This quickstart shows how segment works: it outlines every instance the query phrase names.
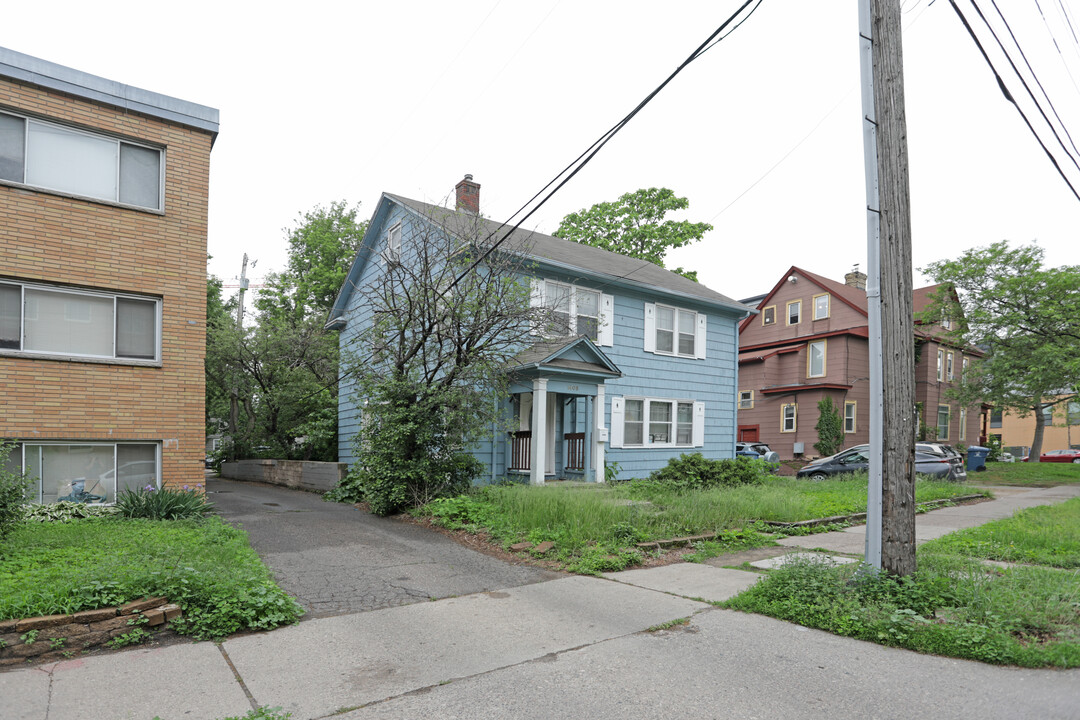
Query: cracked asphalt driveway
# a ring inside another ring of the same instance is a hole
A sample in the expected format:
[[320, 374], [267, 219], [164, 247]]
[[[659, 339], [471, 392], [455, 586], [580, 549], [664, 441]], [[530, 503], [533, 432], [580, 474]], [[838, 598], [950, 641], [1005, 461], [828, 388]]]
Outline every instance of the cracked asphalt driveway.
[[361, 511], [352, 506], [327, 502], [319, 495], [268, 485], [207, 477], [207, 492], [223, 519], [248, 531], [251, 544], [271, 569], [279, 585], [296, 598], [308, 610], [307, 618], [338, 615], [520, 586], [552, 579], [563, 575], [529, 566], [511, 564], [464, 547], [435, 531], [389, 518], [381, 518]]

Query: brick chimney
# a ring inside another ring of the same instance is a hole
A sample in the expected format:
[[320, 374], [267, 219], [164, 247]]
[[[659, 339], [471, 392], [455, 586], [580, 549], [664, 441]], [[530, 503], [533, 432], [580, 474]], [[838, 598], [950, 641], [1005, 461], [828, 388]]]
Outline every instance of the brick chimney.
[[857, 265], [853, 270], [845, 275], [845, 284], [849, 286], [864, 290], [866, 289], [867, 275], [858, 271]]
[[479, 193], [480, 185], [474, 182], [472, 174], [466, 174], [463, 179], [456, 186], [456, 209], [463, 210], [472, 214], [479, 215]]

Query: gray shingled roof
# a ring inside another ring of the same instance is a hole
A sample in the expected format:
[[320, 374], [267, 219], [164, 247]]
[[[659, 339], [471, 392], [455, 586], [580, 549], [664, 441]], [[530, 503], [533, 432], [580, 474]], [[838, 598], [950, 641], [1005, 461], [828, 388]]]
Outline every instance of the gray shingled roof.
[[[539, 263], [580, 271], [610, 280], [621, 281], [738, 310], [753, 311], [750, 307], [650, 262], [625, 256], [605, 250], [532, 231], [520, 229], [513, 232], [504, 247], [526, 248], [525, 255]], [[470, 226], [478, 220], [470, 214], [387, 193], [387, 197], [454, 232], [456, 226], [466, 222]], [[479, 218], [480, 229], [486, 234], [498, 232], [497, 238], [501, 238], [509, 228], [505, 227], [500, 230], [500, 222]]]

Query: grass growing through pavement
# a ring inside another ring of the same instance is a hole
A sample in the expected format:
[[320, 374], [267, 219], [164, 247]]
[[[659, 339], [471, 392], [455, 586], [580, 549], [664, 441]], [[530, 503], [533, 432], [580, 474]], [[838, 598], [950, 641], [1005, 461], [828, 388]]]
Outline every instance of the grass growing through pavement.
[[199, 638], [220, 638], [242, 629], [267, 629], [296, 621], [303, 610], [273, 582], [269, 571], [249, 545], [246, 534], [215, 517], [202, 520], [156, 521], [110, 517], [59, 523], [22, 523], [8, 536], [0, 560], [0, 619], [62, 614], [120, 604], [149, 596], [163, 596], [182, 606], [183, 618], [172, 623], [173, 630]]
[[1080, 568], [1080, 497], [1057, 505], [1036, 507], [1019, 511], [1011, 518], [955, 532], [924, 544], [923, 551], [928, 553], [947, 554], [1017, 563], [1035, 564], [1068, 569]]
[[[486, 532], [505, 546], [524, 540], [535, 543], [554, 541], [554, 556], [571, 572], [594, 573], [621, 569], [641, 562], [644, 556], [635, 543], [692, 535], [722, 533], [709, 552], [716, 554], [773, 544], [773, 539], [751, 527], [758, 519], [791, 522], [866, 511], [866, 480], [864, 475], [851, 479], [816, 482], [771, 476], [760, 484], [676, 493], [657, 483], [633, 481], [612, 486], [603, 485], [534, 487], [517, 485], [480, 488], [471, 494], [433, 502], [418, 512], [449, 528]], [[918, 501], [953, 497], [972, 492], [959, 484], [920, 480], [917, 486]]]
[[1031, 463], [1015, 462], [1011, 463], [994, 462], [986, 464], [986, 472], [969, 472], [967, 481], [983, 484], [1011, 485], [1033, 487], [1047, 487], [1059, 485], [1080, 483], [1080, 464], [1062, 463]]
[[[1062, 505], [1034, 508], [986, 526], [983, 536], [966, 529], [920, 547], [918, 558], [919, 572], [910, 578], [862, 577], [854, 566], [831, 567], [813, 563], [794, 563], [769, 572], [757, 585], [724, 603], [723, 607], [764, 614], [843, 635], [924, 652], [994, 663], [1036, 667], [1080, 667], [1080, 573], [1051, 567], [1023, 566], [1001, 569], [980, 564], [979, 558], [1000, 559], [1004, 548], [1016, 547], [1026, 560], [1037, 559], [1075, 568], [1079, 499]], [[1052, 552], [1052, 536], [1061, 530], [1064, 553]], [[971, 538], [991, 538], [987, 542]]]

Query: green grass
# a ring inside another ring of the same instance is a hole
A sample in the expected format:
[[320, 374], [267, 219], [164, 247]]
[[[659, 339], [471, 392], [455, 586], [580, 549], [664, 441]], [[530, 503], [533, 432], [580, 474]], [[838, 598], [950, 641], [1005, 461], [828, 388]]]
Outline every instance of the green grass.
[[[792, 564], [769, 572], [758, 584], [720, 606], [771, 616], [847, 636], [928, 653], [1024, 667], [1080, 667], [1080, 572], [1059, 568], [1076, 568], [1080, 559], [1080, 498], [1058, 505], [1033, 508], [978, 528], [959, 531], [923, 545], [918, 552], [918, 572], [911, 578], [863, 577], [855, 566], [830, 567], [812, 563]], [[1054, 566], [1024, 565], [1003, 569], [982, 565], [981, 558], [1038, 563]]]
[[1011, 463], [993, 462], [986, 465], [986, 472], [968, 472], [968, 481], [979, 484], [1029, 486], [1034, 487], [1049, 487], [1059, 485], [1080, 483], [1080, 464], [1062, 463], [1029, 463], [1015, 462]]
[[[758, 520], [791, 522], [865, 511], [867, 490], [865, 476], [856, 479], [815, 482], [773, 476], [761, 484], [674, 493], [658, 483], [632, 482], [614, 485], [530, 487], [526, 486], [486, 487], [466, 496], [436, 501], [418, 511], [447, 528], [486, 532], [506, 546], [523, 540], [555, 543], [554, 556], [571, 572], [593, 573], [620, 569], [640, 562], [643, 557], [635, 543], [719, 532], [721, 536], [709, 550], [712, 555], [772, 544], [774, 540], [751, 527]], [[972, 492], [960, 484], [919, 480], [916, 492], [918, 501], [952, 497]]]
[[999, 520], [988, 524], [955, 532], [924, 544], [923, 551], [928, 553], [947, 554], [1017, 563], [1035, 564], [1068, 569], [1080, 568], [1080, 498], [1075, 498], [1057, 505], [1036, 507], [1019, 511], [1011, 518]]
[[0, 619], [67, 613], [119, 604], [149, 596], [164, 596], [182, 606], [183, 618], [172, 623], [173, 630], [199, 638], [219, 638], [244, 629], [267, 629], [296, 621], [303, 610], [273, 582], [269, 571], [249, 545], [246, 534], [215, 517], [204, 520], [159, 521], [112, 518], [56, 523], [22, 523], [7, 539], [0, 561]]

